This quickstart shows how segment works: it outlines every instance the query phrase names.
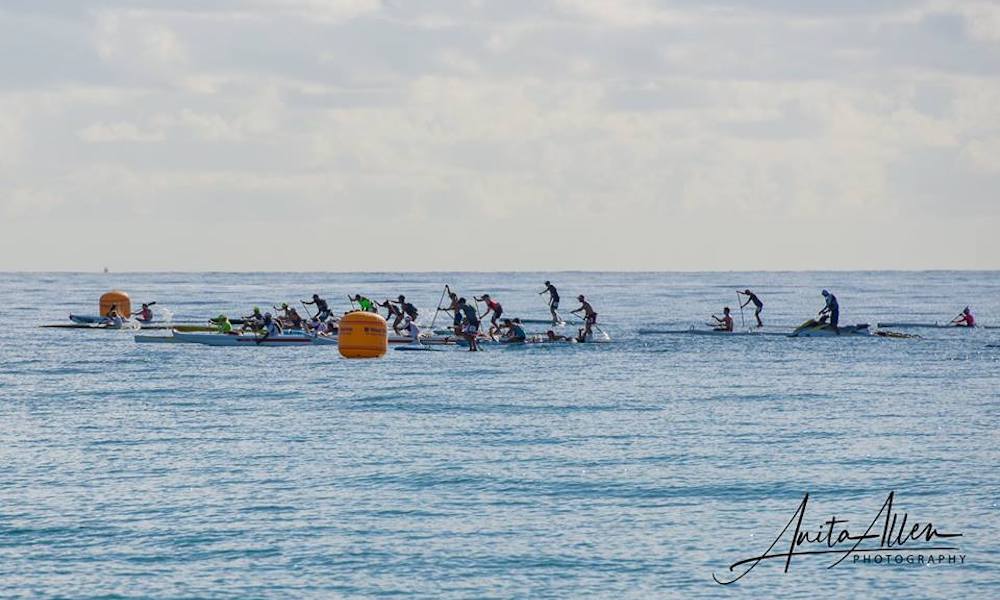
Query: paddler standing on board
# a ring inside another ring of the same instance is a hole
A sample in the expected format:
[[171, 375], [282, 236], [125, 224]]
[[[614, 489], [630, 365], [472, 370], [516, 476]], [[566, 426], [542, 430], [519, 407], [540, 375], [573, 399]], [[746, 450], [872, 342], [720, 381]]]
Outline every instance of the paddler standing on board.
[[579, 330], [579, 341], [586, 341], [592, 338], [592, 327], [597, 323], [597, 315], [590, 303], [586, 300], [584, 295], [580, 294], [577, 299], [582, 305], [577, 309], [570, 312], [577, 315], [582, 311], [584, 314], [584, 328]]
[[459, 311], [464, 315], [464, 326], [462, 331], [463, 337], [469, 342], [470, 351], [479, 351], [477, 339], [479, 331], [479, 318], [475, 307], [467, 303], [466, 298], [459, 298], [458, 303]]
[[715, 331], [732, 332], [734, 328], [734, 321], [730, 313], [731, 313], [730, 309], [728, 306], [723, 309], [723, 317], [720, 318], [713, 314], [712, 317], [717, 323], [713, 329]]
[[545, 289], [538, 293], [540, 294], [548, 293], [550, 297], [548, 302], [552, 319], [552, 324], [557, 325], [562, 322], [562, 321], [557, 312], [560, 300], [560, 297], [558, 292], [554, 285], [549, 281], [544, 281]]
[[349, 300], [353, 303], [353, 302], [357, 302], [360, 310], [366, 312], [377, 312], [376, 303], [366, 297], [361, 296], [360, 294], [356, 294], [353, 298], [348, 295]]
[[950, 322], [950, 324], [961, 327], [975, 327], [976, 324], [975, 318], [970, 309], [967, 305], [957, 317]]
[[303, 305], [315, 305], [316, 307], [317, 313], [315, 318], [321, 321], [326, 321], [331, 316], [331, 312], [329, 308], [328, 303], [317, 294], [312, 294], [312, 301], [302, 301]]
[[762, 301], [749, 289], [745, 289], [743, 292], [737, 291], [737, 295], [743, 295], [747, 296], [746, 301], [742, 303], [740, 307], [741, 309], [752, 303], [755, 307], [754, 317], [756, 318], [758, 328], [762, 328], [763, 324], [760, 315], [764, 305]]
[[822, 323], [828, 315], [829, 323], [837, 335], [840, 335], [839, 326], [839, 303], [835, 295], [824, 289], [821, 292], [825, 299], [825, 306], [818, 314], [819, 318]]
[[396, 326], [401, 322], [404, 317], [415, 322], [418, 317], [418, 309], [411, 303], [407, 302], [404, 295], [399, 295], [397, 300], [392, 302], [399, 305], [399, 312], [393, 326], [394, 330], [396, 330]]
[[499, 320], [503, 313], [503, 309], [501, 304], [491, 298], [489, 294], [484, 294], [478, 298], [473, 297], [477, 302], [481, 301], [486, 303], [487, 309], [482, 316], [484, 317], [492, 312], [491, 325], [488, 333], [491, 337], [500, 331]]
[[456, 335], [461, 335], [462, 327], [462, 313], [458, 305], [459, 296], [446, 284], [445, 286], [445, 290], [450, 300], [450, 305], [446, 308], [439, 308], [438, 311], [450, 312], [453, 317], [453, 330]]
[[387, 313], [385, 318], [387, 322], [392, 321], [392, 326], [395, 333], [399, 334], [398, 325], [402, 319], [402, 313], [400, 309], [395, 306], [391, 300], [387, 299], [383, 302], [375, 304], [378, 306], [386, 309]]

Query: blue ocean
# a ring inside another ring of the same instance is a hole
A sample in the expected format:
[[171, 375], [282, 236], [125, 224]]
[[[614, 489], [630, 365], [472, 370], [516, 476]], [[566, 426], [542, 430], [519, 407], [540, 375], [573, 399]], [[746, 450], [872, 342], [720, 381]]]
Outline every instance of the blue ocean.
[[[741, 330], [752, 318], [738, 309], [736, 289], [752, 288], [763, 299], [765, 331], [786, 331], [818, 313], [824, 287], [839, 297], [842, 323], [947, 322], [968, 304], [982, 325], [1000, 325], [1000, 272], [580, 273], [280, 273], [0, 274], [0, 589], [2, 598], [324, 598], [347, 597], [519, 598], [917, 598], [992, 597], [1000, 580], [1000, 346], [1000, 329], [911, 329], [907, 338], [720, 336], [650, 333], [698, 328], [729, 305]], [[464, 296], [492, 294], [511, 316], [534, 319], [547, 316], [544, 280], [559, 286], [564, 314], [585, 293], [612, 343], [487, 346], [479, 354], [448, 346], [437, 352], [394, 352], [376, 360], [343, 360], [334, 346], [221, 348], [186, 344], [136, 344], [134, 331], [47, 329], [72, 313], [95, 314], [100, 294], [118, 288], [182, 323], [323, 295], [338, 313], [351, 309], [346, 295], [360, 293], [379, 300], [405, 293], [429, 325], [446, 282]], [[822, 531], [883, 534], [883, 516], [896, 516], [894, 529], [919, 532], [873, 552], [847, 553], [852, 543], [823, 540]], [[739, 579], [744, 559], [791, 551], [797, 521], [816, 540], [798, 545], [807, 554], [762, 559]]]

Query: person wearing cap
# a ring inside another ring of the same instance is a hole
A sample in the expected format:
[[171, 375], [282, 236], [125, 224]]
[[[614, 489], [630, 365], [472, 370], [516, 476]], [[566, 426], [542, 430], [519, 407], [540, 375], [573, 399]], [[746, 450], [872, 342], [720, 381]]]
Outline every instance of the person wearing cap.
[[764, 305], [757, 295], [753, 293], [750, 289], [745, 289], [743, 292], [737, 291], [737, 295], [744, 295], [748, 298], [740, 306], [741, 309], [752, 303], [755, 307], [754, 317], [756, 318], [758, 328], [764, 327], [760, 315]]
[[282, 329], [280, 324], [276, 318], [275, 320], [269, 312], [264, 314], [262, 323], [263, 335], [261, 339], [278, 336], [282, 334]]
[[580, 294], [577, 299], [582, 305], [577, 309], [570, 312], [573, 314], [578, 314], [582, 311], [584, 314], [584, 328], [579, 331], [579, 339], [586, 340], [592, 336], [592, 328], [597, 322], [597, 315], [590, 303], [586, 300], [584, 295]]
[[328, 304], [324, 299], [320, 298], [318, 294], [312, 294], [312, 301], [301, 301], [305, 305], [315, 305], [317, 310], [316, 319], [324, 321], [331, 316], [331, 313]]
[[552, 285], [550, 281], [544, 281], [545, 289], [538, 293], [540, 295], [545, 293], [549, 293], [549, 307], [552, 318], [552, 322], [554, 325], [558, 324], [562, 321], [557, 312], [558, 307], [559, 305], [560, 297], [558, 292], [554, 285]]
[[216, 328], [217, 333], [226, 334], [231, 334], [233, 329], [232, 324], [227, 315], [223, 314], [219, 314], [221, 315], [209, 320]]
[[837, 299], [834, 294], [825, 289], [821, 291], [825, 299], [825, 306], [818, 314], [822, 323], [828, 315], [830, 325], [839, 336], [839, 304]]
[[976, 325], [975, 317], [971, 312], [970, 307], [966, 306], [961, 313], [949, 323], [956, 326], [965, 327], [975, 327]]
[[712, 317], [717, 323], [713, 329], [716, 331], [732, 332], [734, 328], [734, 321], [730, 313], [731, 313], [730, 308], [726, 306], [723, 311], [723, 317], [720, 318], [713, 314]]
[[487, 309], [482, 316], [484, 317], [488, 314], [492, 313], [491, 326], [488, 334], [492, 337], [495, 333], [499, 333], [500, 329], [499, 321], [503, 313], [503, 308], [501, 304], [491, 298], [489, 294], [484, 294], [478, 298], [473, 297], [477, 302], [481, 301], [486, 303]]
[[478, 315], [475, 307], [467, 303], [466, 298], [458, 298], [457, 306], [464, 316], [464, 324], [462, 334], [469, 344], [470, 351], [479, 351], [477, 339], [480, 324]]
[[263, 319], [263, 315], [259, 307], [255, 306], [252, 311], [251, 315], [245, 316], [242, 319], [241, 331], [256, 331], [262, 327]]

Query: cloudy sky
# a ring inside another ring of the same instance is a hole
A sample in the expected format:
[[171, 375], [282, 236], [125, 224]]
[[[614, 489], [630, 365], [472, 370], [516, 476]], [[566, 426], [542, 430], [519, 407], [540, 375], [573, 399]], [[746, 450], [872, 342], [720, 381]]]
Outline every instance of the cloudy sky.
[[0, 21], [0, 270], [398, 270], [1000, 268], [1000, 3], [988, 1], [803, 0], [464, 0], [2, 0]]

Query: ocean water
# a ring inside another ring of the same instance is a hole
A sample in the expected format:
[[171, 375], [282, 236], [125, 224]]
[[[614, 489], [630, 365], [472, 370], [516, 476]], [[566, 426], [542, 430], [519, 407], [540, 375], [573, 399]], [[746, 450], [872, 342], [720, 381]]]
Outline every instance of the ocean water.
[[[1000, 272], [766, 273], [0, 274], [0, 598], [318, 598], [341, 597], [534, 598], [991, 597], [1000, 579], [1000, 438], [998, 431], [1000, 330], [921, 330], [922, 339], [735, 337], [639, 335], [642, 328], [689, 328], [736, 301], [736, 288], [752, 287], [764, 299], [767, 326], [792, 327], [822, 308], [821, 288], [831, 288], [842, 302], [841, 322], [946, 321], [969, 303], [983, 324], [1000, 324]], [[489, 292], [514, 316], [545, 317], [542, 280], [559, 285], [566, 311], [578, 292], [590, 297], [614, 343], [391, 353], [379, 361], [344, 361], [334, 347], [240, 348], [135, 344], [131, 332], [41, 329], [39, 324], [64, 321], [69, 312], [94, 313], [101, 292], [121, 287], [137, 301], [155, 300], [182, 322], [320, 294], [344, 311], [348, 292], [381, 298], [403, 293], [426, 313], [434, 309], [445, 281], [467, 295]], [[891, 491], [898, 512], [952, 534], [965, 564], [928, 565], [843, 563], [831, 569], [826, 555], [766, 561], [733, 585], [719, 586], [732, 562], [764, 553], [809, 492], [807, 526], [815, 528], [835, 514], [857, 534], [872, 520]]]

